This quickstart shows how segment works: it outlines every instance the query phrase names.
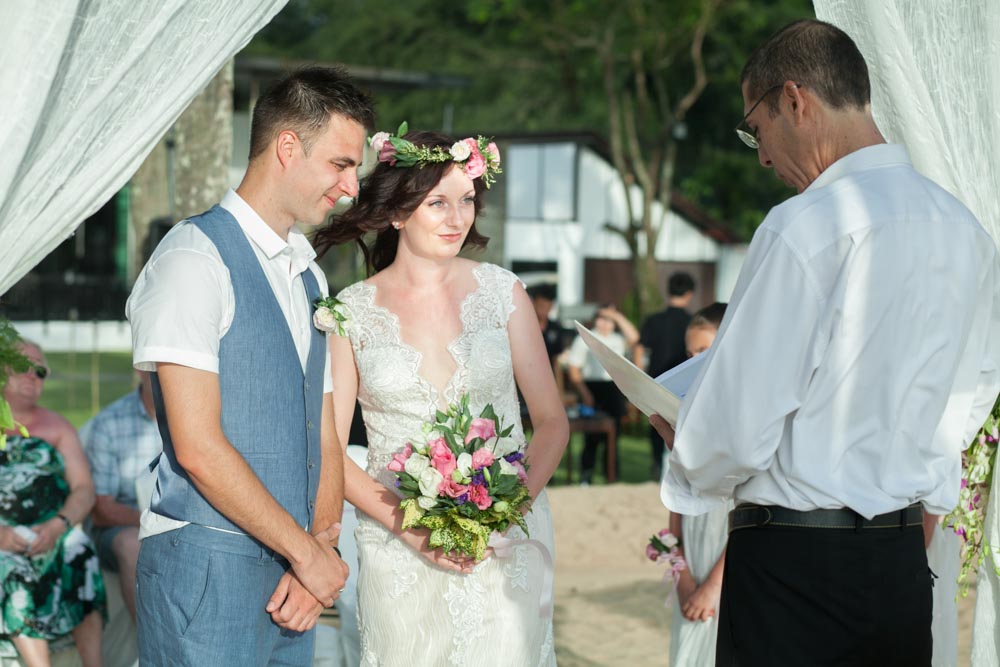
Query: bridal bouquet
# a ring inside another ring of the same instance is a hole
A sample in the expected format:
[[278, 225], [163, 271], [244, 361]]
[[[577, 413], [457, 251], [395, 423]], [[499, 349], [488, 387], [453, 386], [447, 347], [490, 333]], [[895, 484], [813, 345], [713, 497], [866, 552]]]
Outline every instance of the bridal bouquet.
[[492, 532], [504, 533], [513, 523], [528, 531], [522, 512], [531, 502], [527, 486], [527, 465], [516, 443], [509, 436], [514, 426], [505, 426], [488, 403], [477, 418], [472, 415], [467, 394], [458, 403], [450, 405], [446, 412], [437, 411], [433, 422], [424, 424], [421, 434], [406, 444], [402, 451], [395, 454], [387, 468], [397, 476], [395, 484], [404, 496], [399, 506], [404, 510], [403, 528], [424, 527], [431, 531], [429, 546], [449, 552], [457, 552], [482, 560]]

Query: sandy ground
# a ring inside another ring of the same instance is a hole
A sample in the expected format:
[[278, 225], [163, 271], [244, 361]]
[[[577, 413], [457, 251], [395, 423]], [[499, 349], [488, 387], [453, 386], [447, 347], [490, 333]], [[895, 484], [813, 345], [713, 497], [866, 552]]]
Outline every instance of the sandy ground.
[[[667, 524], [668, 513], [659, 501], [657, 484], [549, 488], [548, 492], [554, 516], [557, 572], [556, 577], [555, 636], [560, 667], [626, 666], [667, 665], [670, 611], [664, 604], [666, 591], [661, 582], [663, 568], [646, 560], [643, 551], [649, 536]], [[972, 613], [975, 595], [974, 588], [960, 603], [959, 666], [968, 666]]]

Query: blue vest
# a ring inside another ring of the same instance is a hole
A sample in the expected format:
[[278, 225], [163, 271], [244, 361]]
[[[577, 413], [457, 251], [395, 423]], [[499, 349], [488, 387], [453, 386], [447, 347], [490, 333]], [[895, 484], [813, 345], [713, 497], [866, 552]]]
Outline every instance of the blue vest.
[[[326, 337], [313, 326], [305, 374], [287, 323], [266, 276], [248, 240], [233, 215], [218, 205], [191, 220], [215, 245], [230, 274], [235, 300], [235, 312], [230, 328], [220, 341], [219, 372], [222, 428], [226, 436], [275, 499], [303, 528], [311, 527], [320, 471], [320, 432], [326, 350]], [[153, 393], [164, 450], [157, 467], [157, 483], [150, 508], [155, 512], [174, 519], [234, 531], [244, 532], [216, 510], [197, 490], [176, 460], [157, 375], [153, 373]], [[308, 268], [301, 274], [309, 303], [322, 296], [314, 274]]]

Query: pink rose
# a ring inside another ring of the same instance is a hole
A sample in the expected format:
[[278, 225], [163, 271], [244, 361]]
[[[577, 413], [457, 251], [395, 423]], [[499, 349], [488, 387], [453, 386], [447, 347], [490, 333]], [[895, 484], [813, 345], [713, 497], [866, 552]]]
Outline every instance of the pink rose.
[[474, 470], [478, 470], [492, 465], [495, 460], [495, 458], [492, 452], [485, 448], [481, 448], [472, 453], [472, 465]]
[[490, 142], [487, 147], [487, 151], [491, 156], [497, 167], [501, 164], [500, 152], [495, 142]]
[[473, 485], [469, 487], [469, 501], [474, 503], [480, 510], [484, 510], [488, 508], [492, 505], [493, 501], [485, 487], [477, 485]]
[[475, 438], [480, 438], [485, 441], [496, 436], [495, 424], [493, 420], [484, 418], [474, 418], [470, 424], [469, 431], [465, 439], [466, 444], [470, 442]]
[[470, 155], [465, 163], [464, 170], [465, 174], [471, 179], [479, 178], [485, 172], [486, 162], [480, 151], [476, 140], [468, 137], [465, 141], [470, 149]]
[[438, 438], [428, 442], [431, 463], [444, 477], [449, 478], [457, 466], [456, 458], [451, 450], [443, 438]]
[[513, 465], [517, 473], [518, 478], [520, 482], [526, 484], [528, 480], [527, 472], [523, 465], [520, 461], [516, 461]]
[[659, 559], [659, 555], [660, 553], [656, 547], [651, 544], [647, 544], [646, 549], [646, 557], [655, 562]]
[[395, 156], [396, 154], [396, 149], [389, 141], [385, 141], [382, 147], [378, 154], [378, 162], [388, 162], [390, 166], [394, 166], [396, 162]]
[[410, 443], [407, 443], [403, 450], [393, 455], [392, 461], [388, 465], [388, 469], [393, 472], [399, 473], [404, 471], [404, 467], [406, 462], [412, 454], [412, 447]]
[[469, 486], [455, 482], [451, 477], [446, 477], [439, 485], [438, 490], [440, 495], [446, 496], [452, 498], [457, 498], [462, 495], [469, 492]]

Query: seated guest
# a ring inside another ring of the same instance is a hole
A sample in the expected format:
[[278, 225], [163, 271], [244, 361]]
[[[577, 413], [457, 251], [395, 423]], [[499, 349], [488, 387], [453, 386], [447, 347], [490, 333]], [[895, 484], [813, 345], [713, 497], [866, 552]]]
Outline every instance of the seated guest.
[[75, 430], [65, 418], [37, 405], [48, 370], [44, 356], [38, 346], [24, 341], [19, 348], [34, 364], [27, 372], [11, 375], [3, 393], [15, 420], [27, 428], [30, 438], [12, 430], [4, 451], [0, 452], [0, 548], [5, 552], [0, 560], [0, 643], [12, 643], [27, 667], [49, 665], [48, 641], [71, 633], [85, 667], [101, 665], [101, 640], [105, 595], [96, 552], [84, 532], [76, 525], [88, 515], [94, 503], [94, 490], [86, 460]]
[[103, 567], [119, 574], [123, 599], [134, 623], [135, 619], [135, 574], [139, 548], [139, 522], [140, 512], [136, 488], [137, 479], [149, 473], [148, 466], [162, 449], [159, 432], [156, 426], [150, 376], [147, 372], [139, 371], [140, 381], [138, 388], [107, 406], [80, 430], [94, 481], [96, 500], [92, 514], [92, 536]]

